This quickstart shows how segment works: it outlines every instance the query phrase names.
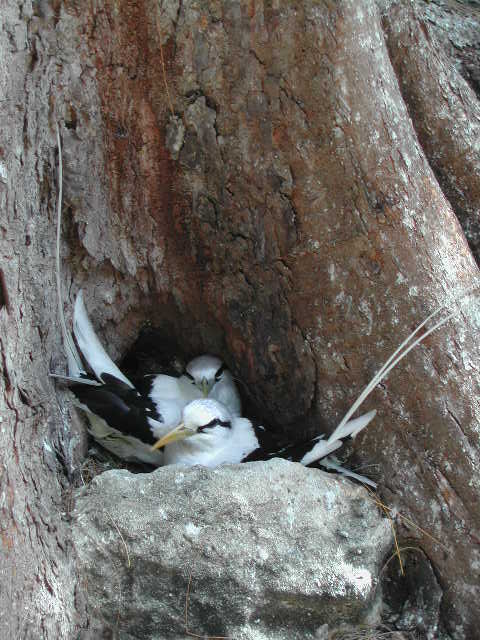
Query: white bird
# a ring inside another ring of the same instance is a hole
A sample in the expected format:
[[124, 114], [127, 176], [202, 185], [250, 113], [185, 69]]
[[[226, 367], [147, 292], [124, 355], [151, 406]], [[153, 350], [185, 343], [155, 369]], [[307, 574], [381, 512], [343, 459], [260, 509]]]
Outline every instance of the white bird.
[[[75, 342], [67, 332], [65, 340], [71, 355], [68, 365], [68, 376], [53, 375], [68, 382], [72, 391], [79, 402], [78, 406], [86, 412], [90, 423], [89, 432], [98, 443], [122, 459], [160, 466], [163, 462], [163, 452], [150, 450], [152, 444], [180, 423], [184, 407], [192, 401], [203, 397], [202, 389], [210, 389], [210, 393], [218, 388], [227, 372], [219, 358], [205, 355], [195, 359], [193, 368], [187, 365], [195, 373], [196, 379], [191, 374], [177, 377], [161, 374], [148, 375], [143, 378], [140, 387], [133, 384], [112, 361], [95, 333], [88, 316], [83, 299], [83, 293], [80, 289], [76, 298], [73, 321], [73, 333], [83, 358], [95, 375], [90, 377], [83, 368], [82, 359], [75, 346]], [[234, 409], [238, 409], [234, 394], [227, 388], [229, 392], [226, 396]]]
[[[263, 460], [279, 457], [298, 462], [307, 466], [319, 460], [326, 468], [332, 468], [333, 462], [325, 457], [341, 446], [344, 438], [357, 433], [369, 423], [377, 412], [372, 411], [352, 421], [342, 429], [342, 435], [338, 434], [330, 441], [317, 438], [306, 443], [294, 444], [284, 447], [280, 446], [277, 436], [260, 425], [255, 425], [248, 419], [231, 415], [227, 408], [218, 401], [207, 398], [193, 401], [184, 408], [182, 422], [173, 430], [158, 441], [152, 448], [153, 452], [164, 446], [164, 464], [179, 464], [184, 466], [201, 465], [209, 467], [215, 467], [221, 464]], [[376, 486], [371, 480], [336, 465], [336, 470], [369, 484]]]
[[[307, 465], [318, 463], [328, 470], [333, 470], [375, 487], [375, 483], [368, 479], [340, 466], [331, 454], [341, 446], [347, 437], [354, 437], [369, 424], [376, 414], [376, 409], [352, 420], [353, 415], [373, 390], [408, 353], [434, 331], [450, 320], [458, 311], [451, 312], [418, 337], [416, 337], [429, 321], [448, 307], [444, 304], [429, 315], [402, 343], [388, 359], [367, 385], [333, 432], [328, 438], [322, 435], [307, 443], [297, 443], [281, 447], [275, 435], [267, 431], [264, 427], [255, 425], [248, 419], [232, 415], [224, 405], [211, 398], [193, 401], [184, 408], [182, 422], [174, 429], [154, 444], [152, 451], [165, 447], [165, 464], [175, 464], [188, 465], [200, 464], [211, 467], [226, 463], [235, 463], [281, 457]], [[471, 293], [473, 288], [457, 296], [457, 300]]]
[[203, 355], [195, 358], [188, 363], [186, 367], [186, 374], [195, 383], [198, 388], [202, 390], [204, 396], [218, 401], [225, 405], [228, 409], [232, 416], [241, 416], [241, 401], [239, 392], [232, 375], [220, 358], [210, 355]]
[[151, 443], [177, 425], [181, 417], [182, 409], [188, 401], [201, 396], [200, 392], [195, 395], [193, 386], [187, 382], [191, 395], [185, 402], [178, 402], [174, 399], [154, 397], [155, 384], [152, 380], [150, 394], [141, 394], [132, 382], [124, 375], [107, 354], [94, 331], [85, 308], [82, 291], [77, 296], [74, 309], [73, 332], [83, 357], [94, 375], [88, 375], [83, 368], [82, 359], [71, 336], [64, 336], [64, 344], [70, 342], [69, 350], [73, 357], [68, 363], [68, 376], [53, 375], [70, 383], [70, 388], [77, 400], [77, 406], [86, 412], [90, 424], [89, 432], [100, 445], [124, 460], [135, 462], [142, 462], [157, 466], [163, 465], [163, 455], [156, 455], [151, 449]]
[[196, 358], [187, 365], [188, 374], [177, 377], [161, 374], [144, 376], [140, 387], [134, 385], [112, 361], [97, 336], [90, 322], [80, 290], [76, 298], [73, 321], [73, 334], [84, 359], [95, 375], [89, 376], [83, 368], [82, 359], [75, 346], [75, 342], [68, 334], [64, 340], [72, 357], [68, 365], [68, 376], [52, 375], [68, 382], [78, 401], [78, 406], [87, 413], [90, 425], [89, 433], [102, 446], [123, 459], [135, 462], [143, 462], [157, 466], [164, 464], [162, 452], [151, 448], [156, 441], [180, 423], [183, 409], [194, 400], [199, 400], [205, 392], [223, 397], [238, 413], [240, 400], [234, 383], [230, 384], [227, 371], [219, 358], [207, 355]]

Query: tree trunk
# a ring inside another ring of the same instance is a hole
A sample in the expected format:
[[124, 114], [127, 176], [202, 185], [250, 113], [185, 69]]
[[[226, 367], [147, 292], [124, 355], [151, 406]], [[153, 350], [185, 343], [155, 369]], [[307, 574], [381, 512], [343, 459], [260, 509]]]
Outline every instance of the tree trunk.
[[[4, 0], [0, 38], [2, 139], [0, 152], [1, 244], [0, 337], [1, 367], [1, 541], [0, 629], [5, 637], [68, 638], [87, 624], [68, 544], [68, 486], [56, 458], [71, 472], [82, 452], [82, 430], [71, 422], [48, 376], [50, 357], [62, 353], [55, 302], [54, 250], [56, 190], [54, 121], [61, 122], [65, 164], [64, 281], [72, 283], [70, 301], [81, 286], [94, 322], [115, 359], [125, 353], [147, 322], [187, 356], [205, 352], [220, 353], [244, 384], [248, 408], [288, 438], [333, 428], [377, 369], [410, 331], [435, 307], [477, 282], [478, 270], [455, 214], [461, 217], [475, 252], [479, 210], [478, 99], [474, 78], [463, 79], [423, 16], [432, 17], [436, 4], [383, 3], [382, 12], [372, 0], [280, 2], [153, 1], [20, 3]], [[450, 554], [418, 530], [399, 529], [428, 555], [443, 591], [441, 624], [452, 639], [473, 638], [480, 623], [478, 543], [480, 539], [478, 419], [478, 347], [471, 315], [433, 335], [393, 372], [364, 408], [378, 408], [379, 414], [359, 443], [357, 455], [382, 467], [380, 486], [385, 500], [451, 549]], [[478, 9], [470, 7], [469, 20], [478, 19]]]

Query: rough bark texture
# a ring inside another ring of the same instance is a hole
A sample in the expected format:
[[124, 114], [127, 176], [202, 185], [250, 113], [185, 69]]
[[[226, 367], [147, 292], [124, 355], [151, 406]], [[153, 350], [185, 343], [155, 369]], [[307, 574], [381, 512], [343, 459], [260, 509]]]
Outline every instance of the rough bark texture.
[[64, 513], [68, 506], [68, 490], [54, 451], [59, 440], [69, 443], [56, 395], [47, 375], [50, 355], [58, 350], [58, 334], [56, 330], [53, 262], [55, 182], [55, 139], [49, 127], [56, 96], [61, 94], [60, 84], [70, 85], [69, 73], [62, 72], [59, 45], [56, 39], [53, 14], [42, 17], [33, 15], [30, 3], [6, 2], [1, 6], [0, 49], [1, 132], [0, 153], [0, 372], [0, 638], [70, 638], [78, 622], [75, 604], [76, 570]]
[[[467, 53], [475, 60], [475, 44], [465, 45], [461, 64], [442, 54], [417, 16], [396, 3], [368, 1], [240, 2], [192, 1], [6, 2], [2, 4], [0, 101], [1, 304], [1, 538], [2, 542], [0, 602], [2, 632], [10, 637], [68, 638], [83, 617], [74, 610], [75, 570], [69, 552], [53, 443], [58, 439], [67, 468], [72, 466], [72, 446], [46, 373], [51, 354], [61, 352], [56, 322], [53, 270], [55, 183], [54, 119], [61, 120], [65, 152], [65, 279], [85, 288], [87, 305], [114, 358], [123, 355], [147, 321], [170, 343], [178, 343], [186, 356], [206, 351], [220, 353], [244, 383], [250, 408], [287, 436], [333, 427], [377, 368], [407, 333], [453, 290], [468, 288], [479, 273], [452, 209], [478, 217], [478, 107], [474, 71], [468, 72]], [[360, 443], [359, 456], [382, 466], [384, 497], [450, 548], [450, 554], [416, 531], [405, 531], [428, 555], [443, 591], [442, 610], [444, 629], [453, 639], [474, 638], [479, 625], [480, 531], [478, 464], [478, 349], [475, 331], [460, 322], [433, 336], [396, 371], [370, 401], [380, 414]], [[473, 22], [477, 7], [438, 2], [418, 5], [435, 26], [466, 9]], [[455, 63], [474, 90], [454, 73]]]
[[[420, 20], [411, 8], [400, 5], [391, 11], [385, 18], [391, 61], [400, 80], [400, 87], [422, 147], [443, 190], [458, 217], [478, 263], [480, 258], [480, 103], [474, 89], [464, 80], [440, 47], [433, 31], [426, 22]], [[477, 28], [480, 34], [480, 9]]]

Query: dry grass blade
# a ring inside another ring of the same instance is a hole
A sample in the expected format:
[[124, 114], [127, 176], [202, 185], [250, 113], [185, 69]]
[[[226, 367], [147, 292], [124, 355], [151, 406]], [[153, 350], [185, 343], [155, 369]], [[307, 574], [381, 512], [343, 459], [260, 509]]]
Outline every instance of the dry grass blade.
[[130, 558], [128, 548], [125, 540], [118, 526], [109, 512], [105, 511], [105, 513], [118, 533], [124, 546], [127, 560], [127, 567], [130, 568], [131, 566]]
[[395, 552], [392, 557], [398, 556], [399, 563], [401, 575], [404, 576], [405, 574], [403, 563], [401, 556], [400, 550], [396, 533], [394, 521], [393, 520], [388, 509], [383, 505], [381, 507], [389, 521], [392, 531], [394, 539]]
[[[379, 575], [382, 575], [391, 561], [398, 555], [399, 557], [400, 552], [408, 551], [410, 550], [414, 550], [419, 552], [423, 554], [424, 553], [420, 547], [409, 546], [405, 546], [405, 547], [398, 548], [388, 559], [385, 563], [381, 570]], [[402, 570], [402, 575], [405, 575], [403, 571]]]
[[[412, 520], [406, 516], [405, 516], [400, 513], [395, 514], [402, 520], [419, 531], [435, 543], [439, 545], [446, 553], [450, 554], [451, 550], [445, 545], [437, 539], [424, 529], [418, 525]], [[387, 506], [380, 500], [376, 494], [369, 490], [369, 492], [372, 498], [377, 505], [384, 510], [393, 511], [393, 508]]]

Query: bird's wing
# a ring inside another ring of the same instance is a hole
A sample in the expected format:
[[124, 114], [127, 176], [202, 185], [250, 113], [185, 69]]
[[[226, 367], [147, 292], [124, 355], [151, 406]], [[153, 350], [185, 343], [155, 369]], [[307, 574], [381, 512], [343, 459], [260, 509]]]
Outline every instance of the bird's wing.
[[134, 386], [130, 381], [120, 370], [111, 359], [106, 352], [99, 340], [90, 322], [83, 300], [83, 292], [80, 290], [77, 295], [74, 311], [73, 330], [78, 345], [87, 363], [95, 373], [99, 380], [104, 380], [106, 373], [121, 381], [134, 390]]
[[145, 376], [144, 387], [146, 381], [146, 392], [153, 402], [158, 403], [165, 401], [172, 401], [177, 402], [181, 409], [192, 401], [203, 397], [201, 391], [185, 376], [176, 377], [164, 374], [158, 374], [153, 376]]
[[103, 419], [109, 427], [113, 428], [128, 436], [134, 436], [149, 445], [154, 444], [157, 439], [153, 434], [159, 423], [163, 423], [163, 416], [160, 415], [151, 401], [127, 385], [123, 380], [119, 380], [109, 374], [104, 374], [105, 384], [99, 387], [95, 387], [79, 384], [75, 384], [70, 387], [79, 402], [80, 408]]
[[109, 426], [105, 420], [94, 414], [89, 412], [87, 415], [90, 423], [89, 432], [96, 441], [109, 451], [124, 460], [145, 463], [158, 467], [163, 465], [163, 451], [152, 451], [151, 446], [132, 436], [128, 436]]

